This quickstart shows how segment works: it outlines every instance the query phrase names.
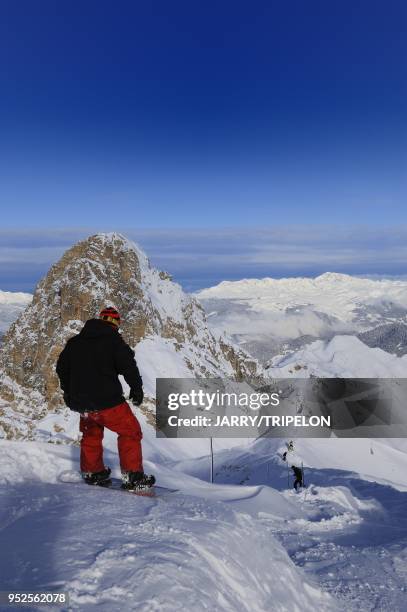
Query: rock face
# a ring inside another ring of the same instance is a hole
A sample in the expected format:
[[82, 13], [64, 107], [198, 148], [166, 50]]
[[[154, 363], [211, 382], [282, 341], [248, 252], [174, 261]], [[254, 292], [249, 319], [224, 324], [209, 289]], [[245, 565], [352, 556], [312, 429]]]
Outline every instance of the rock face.
[[123, 337], [133, 348], [144, 339], [158, 337], [169, 341], [181, 355], [185, 352], [185, 362], [191, 376], [228, 376], [236, 379], [258, 377], [257, 363], [226, 340], [215, 336], [208, 329], [204, 312], [198, 301], [183, 292], [180, 286], [170, 280], [169, 275], [152, 268], [145, 254], [134, 244], [121, 235], [115, 233], [94, 235], [70, 248], [40, 282], [35, 292], [32, 302], [4, 336], [0, 356], [0, 423], [3, 408], [1, 402], [5, 402], [18, 412], [18, 404], [23, 403], [21, 394], [35, 392], [38, 400], [34, 416], [41, 417], [50, 409], [55, 409], [62, 404], [58, 381], [55, 372], [56, 360], [68, 338], [79, 332], [86, 320], [96, 316], [103, 306], [114, 306], [121, 312]]

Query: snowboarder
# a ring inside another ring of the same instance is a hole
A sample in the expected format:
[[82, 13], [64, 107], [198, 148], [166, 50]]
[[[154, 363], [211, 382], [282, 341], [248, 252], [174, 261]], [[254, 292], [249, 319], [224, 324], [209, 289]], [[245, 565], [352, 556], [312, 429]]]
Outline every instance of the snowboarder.
[[292, 440], [287, 444], [287, 450], [290, 452], [294, 451], [294, 444]]
[[91, 319], [86, 322], [81, 332], [69, 340], [59, 356], [56, 368], [66, 405], [72, 410], [80, 413], [80, 430], [82, 434], [80, 460], [81, 474], [86, 483], [105, 486], [110, 484], [110, 469], [105, 467], [103, 460], [103, 444], [104, 426], [118, 434], [118, 447], [122, 477], [122, 487], [128, 489], [153, 485], [155, 481], [154, 476], [147, 476], [143, 470], [141, 442], [142, 434], [140, 425], [123, 396], [123, 390], [117, 375], [122, 374], [130, 388], [130, 399], [139, 407], [143, 400], [142, 380], [134, 356], [134, 352], [124, 341], [119, 333], [120, 315], [114, 307], [108, 307], [101, 311], [98, 319]]
[[286, 461], [287, 453], [287, 451], [285, 451], [282, 456], [283, 461]]
[[293, 471], [295, 476], [294, 487], [296, 491], [301, 487], [303, 486], [303, 479], [302, 470], [296, 466], [292, 465], [291, 468]]

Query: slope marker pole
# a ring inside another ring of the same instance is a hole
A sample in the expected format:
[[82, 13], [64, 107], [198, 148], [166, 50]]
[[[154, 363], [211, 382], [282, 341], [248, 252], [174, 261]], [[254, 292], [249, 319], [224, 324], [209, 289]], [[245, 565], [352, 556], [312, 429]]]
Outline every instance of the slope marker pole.
[[214, 438], [210, 437], [210, 452], [211, 456], [210, 473], [210, 482], [213, 483], [214, 481], [214, 466], [213, 447], [213, 439]]

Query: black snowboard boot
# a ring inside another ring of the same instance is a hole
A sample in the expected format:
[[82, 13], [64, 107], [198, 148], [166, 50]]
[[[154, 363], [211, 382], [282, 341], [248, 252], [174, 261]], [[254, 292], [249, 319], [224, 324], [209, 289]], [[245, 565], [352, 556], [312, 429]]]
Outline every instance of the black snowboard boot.
[[138, 489], [149, 488], [153, 486], [155, 482], [155, 477], [152, 475], [148, 475], [143, 472], [133, 472], [122, 472], [122, 483], [121, 487], [124, 489], [131, 490]]
[[107, 486], [111, 484], [110, 476], [111, 472], [111, 468], [107, 468], [100, 472], [82, 472], [82, 477], [86, 483], [90, 485]]

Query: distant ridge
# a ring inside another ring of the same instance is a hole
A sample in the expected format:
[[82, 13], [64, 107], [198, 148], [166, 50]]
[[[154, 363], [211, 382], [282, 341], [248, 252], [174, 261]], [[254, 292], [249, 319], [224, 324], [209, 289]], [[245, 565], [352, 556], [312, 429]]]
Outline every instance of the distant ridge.
[[368, 346], [372, 348], [379, 348], [389, 353], [399, 356], [407, 354], [407, 325], [403, 323], [394, 323], [381, 325], [373, 329], [360, 333], [357, 337]]

